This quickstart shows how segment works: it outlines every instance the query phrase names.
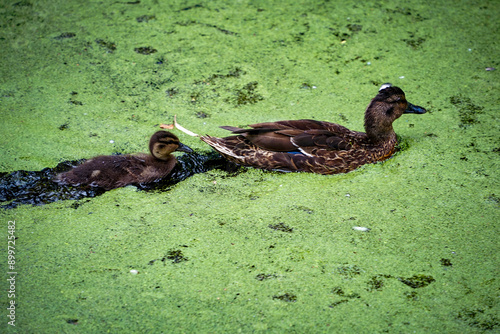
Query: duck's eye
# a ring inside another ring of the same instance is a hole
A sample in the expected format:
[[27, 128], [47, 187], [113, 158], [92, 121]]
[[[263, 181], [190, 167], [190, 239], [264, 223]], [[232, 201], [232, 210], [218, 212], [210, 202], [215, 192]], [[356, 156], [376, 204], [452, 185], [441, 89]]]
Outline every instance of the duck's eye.
[[158, 147], [160, 149], [162, 149], [166, 147], [166, 145], [164, 144], [159, 144]]

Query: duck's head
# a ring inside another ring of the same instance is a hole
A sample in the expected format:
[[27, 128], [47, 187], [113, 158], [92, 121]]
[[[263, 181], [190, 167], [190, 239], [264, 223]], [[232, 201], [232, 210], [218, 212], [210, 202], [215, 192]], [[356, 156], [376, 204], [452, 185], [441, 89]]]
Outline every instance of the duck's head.
[[422, 114], [426, 112], [424, 108], [411, 104], [406, 100], [404, 92], [399, 88], [388, 83], [381, 86], [377, 95], [372, 100], [365, 113], [365, 130], [370, 139], [374, 142], [378, 142], [386, 140], [395, 133], [391, 124], [403, 114], [407, 113]]
[[192, 154], [193, 150], [179, 141], [178, 137], [171, 133], [166, 131], [157, 131], [151, 138], [149, 144], [149, 148], [152, 155], [156, 158], [160, 160], [168, 160], [170, 154], [175, 151], [180, 151]]

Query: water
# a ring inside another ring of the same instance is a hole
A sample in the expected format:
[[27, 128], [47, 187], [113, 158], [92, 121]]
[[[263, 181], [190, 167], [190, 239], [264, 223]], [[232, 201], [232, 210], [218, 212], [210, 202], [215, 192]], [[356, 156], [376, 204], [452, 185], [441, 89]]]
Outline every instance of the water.
[[[59, 173], [65, 172], [87, 161], [83, 159], [82, 160], [68, 161], [61, 162], [55, 168], [45, 168], [40, 171], [28, 171], [20, 170], [8, 173], [0, 173], [0, 207], [6, 209], [12, 209], [22, 204], [41, 205], [57, 201], [66, 200], [78, 200], [84, 198], [90, 198], [98, 196], [104, 193], [104, 189], [87, 185], [83, 186], [59, 185], [51, 180]], [[236, 172], [239, 168], [234, 164], [225, 160], [218, 153], [212, 152], [207, 154], [185, 154], [177, 158], [177, 163], [172, 172], [166, 177], [156, 182], [145, 184], [134, 184], [139, 190], [150, 191], [168, 191], [176, 184], [195, 174], [206, 172], [213, 169], [221, 169], [230, 172]]]

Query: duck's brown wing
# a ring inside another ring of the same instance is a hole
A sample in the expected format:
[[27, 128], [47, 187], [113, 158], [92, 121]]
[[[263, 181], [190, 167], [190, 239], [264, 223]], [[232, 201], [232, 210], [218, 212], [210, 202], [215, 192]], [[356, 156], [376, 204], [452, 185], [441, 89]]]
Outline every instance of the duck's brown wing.
[[239, 135], [222, 138], [211, 137], [207, 135], [199, 138], [212, 147], [227, 159], [238, 164], [271, 170], [293, 171], [297, 171], [297, 168], [290, 164], [290, 156], [294, 155], [284, 152], [275, 152], [263, 149], [249, 141], [243, 136]]
[[314, 154], [313, 150], [321, 149], [334, 150], [348, 150], [352, 148], [350, 138], [354, 132], [337, 124], [312, 120], [294, 120], [290, 121], [285, 121], [261, 123], [250, 125], [251, 129], [244, 129], [226, 126], [222, 128], [244, 137], [253, 144], [265, 150], [276, 152], [287, 152], [300, 151], [305, 154], [309, 155]]
[[316, 154], [301, 154], [286, 152], [275, 152], [263, 149], [248, 140], [243, 136], [237, 135], [223, 138], [219, 138], [208, 136], [202, 136], [201, 140], [205, 142], [211, 146], [228, 160], [244, 166], [250, 166], [270, 170], [276, 170], [288, 172], [296, 172], [300, 171], [324, 174], [330, 174], [346, 172], [355, 168], [360, 164], [352, 164], [344, 160], [343, 157], [348, 151], [340, 151], [326, 150], [316, 147], [311, 149]]
[[[290, 139], [293, 134], [285, 131], [295, 131], [293, 130], [281, 130], [278, 128], [267, 128], [245, 129], [224, 126], [220, 128], [232, 131], [234, 134], [242, 136], [255, 145], [263, 149], [276, 152], [283, 152], [294, 151], [298, 149], [292, 144]], [[299, 134], [303, 132], [296, 129], [296, 134]], [[228, 139], [229, 137], [223, 138]]]

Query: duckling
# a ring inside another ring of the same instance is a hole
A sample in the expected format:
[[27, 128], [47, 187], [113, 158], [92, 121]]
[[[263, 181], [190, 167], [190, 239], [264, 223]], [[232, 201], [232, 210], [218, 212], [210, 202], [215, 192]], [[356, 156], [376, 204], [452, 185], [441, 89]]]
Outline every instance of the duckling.
[[385, 84], [380, 87], [378, 94], [372, 99], [365, 112], [364, 132], [352, 131], [343, 126], [333, 123], [308, 119], [271, 122], [249, 125], [250, 129], [245, 129], [228, 126], [220, 127], [233, 132], [233, 136], [218, 138], [206, 135], [201, 137], [203, 141], [212, 147], [227, 159], [237, 164], [269, 170], [276, 170], [288, 172], [309, 172], [323, 174], [345, 173], [353, 170], [362, 165], [385, 160], [393, 155], [398, 140], [391, 124], [402, 115], [407, 113], [422, 114], [427, 111], [423, 108], [412, 104], [407, 101], [404, 93], [401, 89], [390, 84]]
[[176, 158], [170, 153], [177, 151], [192, 153], [192, 149], [181, 143], [175, 135], [169, 132], [163, 131], [159, 131], [151, 136], [149, 143], [149, 149], [151, 154], [140, 153], [132, 155], [124, 155], [98, 156], [89, 160], [67, 172], [56, 175], [53, 181], [62, 184], [68, 184], [76, 186], [83, 185], [87, 185], [93, 187], [98, 187], [108, 190], [125, 186], [131, 184], [151, 183], [161, 179], [168, 175], [176, 165]]

